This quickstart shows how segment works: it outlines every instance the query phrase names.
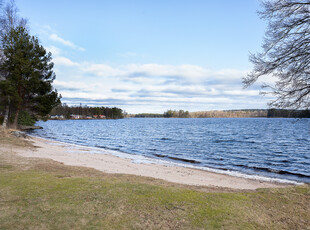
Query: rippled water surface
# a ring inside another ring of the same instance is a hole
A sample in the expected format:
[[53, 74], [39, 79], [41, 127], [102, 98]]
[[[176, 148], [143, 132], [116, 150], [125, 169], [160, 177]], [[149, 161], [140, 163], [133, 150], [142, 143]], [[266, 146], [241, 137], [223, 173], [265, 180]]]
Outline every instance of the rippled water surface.
[[141, 155], [168, 161], [179, 162], [193, 166], [235, 171], [249, 174], [300, 181], [310, 183], [310, 119], [274, 119], [260, 118], [192, 119], [133, 118], [117, 120], [74, 120], [37, 122], [45, 129], [32, 131], [33, 135], [39, 136], [65, 142], [120, 151], [131, 154]]

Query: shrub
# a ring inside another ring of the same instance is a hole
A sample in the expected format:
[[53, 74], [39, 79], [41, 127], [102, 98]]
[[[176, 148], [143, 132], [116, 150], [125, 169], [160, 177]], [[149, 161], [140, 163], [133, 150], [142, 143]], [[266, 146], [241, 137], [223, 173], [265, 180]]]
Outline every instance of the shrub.
[[36, 120], [36, 119], [27, 112], [25, 111], [21, 111], [18, 118], [18, 123], [19, 125], [32, 126], [35, 124]]

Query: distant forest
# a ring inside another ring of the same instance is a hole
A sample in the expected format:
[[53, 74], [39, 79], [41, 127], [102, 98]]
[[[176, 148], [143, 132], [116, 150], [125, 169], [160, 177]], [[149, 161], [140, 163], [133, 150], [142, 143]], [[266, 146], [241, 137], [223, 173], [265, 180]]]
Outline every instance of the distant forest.
[[190, 112], [182, 110], [176, 111], [178, 110], [169, 110], [161, 114], [146, 113], [136, 114], [129, 115], [129, 117], [145, 118], [160, 117], [171, 118], [169, 117], [176, 118], [243, 118], [254, 117], [285, 118], [310, 118], [310, 110], [298, 110], [276, 109], [248, 109], [246, 110], [220, 110], [210, 111]]
[[86, 105], [82, 106], [83, 105], [77, 106], [69, 106], [64, 103], [64, 104], [58, 106], [54, 108], [50, 114], [50, 116], [63, 116], [65, 120], [66, 119], [70, 119], [72, 114], [73, 115], [79, 115], [81, 119], [91, 117], [91, 118], [102, 115], [107, 119], [119, 119], [124, 118], [124, 114], [122, 109], [115, 107], [112, 108], [108, 107], [90, 107]]
[[95, 118], [98, 116], [104, 117], [106, 119], [120, 119], [125, 117], [142, 118], [246, 118], [250, 117], [289, 118], [310, 118], [310, 110], [297, 110], [275, 109], [258, 109], [236, 110], [222, 110], [206, 111], [192, 112], [181, 110], [168, 110], [163, 113], [151, 113], [129, 114], [125, 114], [122, 109], [115, 107], [112, 108], [108, 107], [90, 107], [86, 105], [74, 106], [68, 106], [65, 103], [54, 108], [50, 114], [51, 117], [57, 116], [61, 116], [65, 119], [72, 119], [72, 115], [79, 115], [79, 119], [86, 119]]
[[275, 109], [269, 109], [268, 112], [267, 117], [276, 117], [293, 118], [310, 118], [310, 110], [297, 110]]
[[147, 113], [133, 114], [127, 115], [127, 117], [144, 118], [162, 118], [160, 117], [169, 118], [189, 118], [191, 117], [189, 112], [188, 111], [180, 110], [179, 111], [175, 110], [168, 110], [162, 114], [156, 113]]

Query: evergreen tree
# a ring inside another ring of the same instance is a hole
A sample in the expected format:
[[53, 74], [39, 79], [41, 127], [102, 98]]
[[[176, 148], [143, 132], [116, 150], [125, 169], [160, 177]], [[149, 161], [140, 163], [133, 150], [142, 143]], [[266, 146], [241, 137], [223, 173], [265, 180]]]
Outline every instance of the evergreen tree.
[[52, 83], [55, 78], [55, 74], [53, 71], [53, 64], [51, 61], [51, 53], [47, 53], [43, 46], [40, 45], [37, 38], [29, 35], [28, 31], [23, 26], [19, 26], [11, 29], [2, 39], [2, 43], [4, 58], [1, 67], [2, 72], [6, 74], [0, 84], [1, 91], [3, 95], [9, 96], [11, 104], [15, 113], [13, 126], [17, 127], [18, 123], [17, 124], [20, 111], [26, 111], [32, 115], [46, 116], [51, 110], [54, 107], [60, 103], [60, 98], [57, 93], [58, 92], [52, 88]]
[[[2, 47], [2, 43], [4, 36], [8, 34], [12, 28], [15, 28], [19, 26], [27, 27], [27, 21], [25, 18], [21, 18], [18, 14], [18, 9], [15, 4], [14, 0], [4, 1], [0, 0], [0, 46], [1, 44], [0, 53], [0, 64], [1, 66], [5, 58]], [[0, 88], [0, 110], [5, 110], [4, 117], [2, 127], [6, 128], [8, 123], [11, 107], [11, 99], [9, 95], [12, 90], [10, 86], [4, 82], [0, 82], [3, 85]], [[2, 71], [0, 73], [0, 81], [5, 80], [6, 73]]]

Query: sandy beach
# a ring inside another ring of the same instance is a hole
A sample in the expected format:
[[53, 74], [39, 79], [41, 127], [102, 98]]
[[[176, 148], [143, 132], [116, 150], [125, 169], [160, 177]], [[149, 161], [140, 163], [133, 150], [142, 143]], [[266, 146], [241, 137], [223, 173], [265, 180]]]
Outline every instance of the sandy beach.
[[205, 171], [205, 170], [194, 169], [169, 165], [151, 164], [145, 163], [137, 163], [130, 159], [123, 158], [109, 154], [104, 154], [96, 152], [94, 149], [86, 147], [73, 145], [35, 137], [31, 137], [29, 138], [37, 148], [29, 147], [13, 149], [17, 154], [24, 157], [41, 158], [51, 159], [66, 165], [77, 166], [82, 166], [96, 169], [105, 173], [116, 174], [127, 174], [154, 178], [164, 180], [175, 183], [199, 186], [223, 187], [235, 189], [250, 189], [280, 187], [286, 186], [289, 184], [278, 183], [238, 177]]

